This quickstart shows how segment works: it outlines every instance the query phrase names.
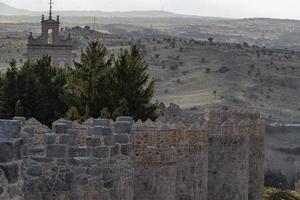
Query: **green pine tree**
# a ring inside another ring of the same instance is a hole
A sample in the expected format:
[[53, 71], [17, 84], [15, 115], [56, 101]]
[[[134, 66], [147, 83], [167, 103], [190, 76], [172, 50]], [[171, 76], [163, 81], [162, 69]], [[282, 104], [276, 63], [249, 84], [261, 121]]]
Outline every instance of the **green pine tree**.
[[76, 104], [83, 114], [86, 110], [84, 106], [88, 106], [89, 110], [88, 116], [99, 117], [99, 111], [108, 104], [110, 103], [110, 93], [108, 90], [108, 84], [109, 86], [108, 78], [109, 72], [111, 69], [111, 59], [107, 59], [107, 49], [97, 41], [93, 41], [88, 44], [87, 49], [82, 53], [80, 62], [75, 62], [75, 69], [69, 69], [68, 89], [70, 94], [75, 97], [74, 104]]
[[120, 116], [126, 116], [130, 115], [128, 105], [127, 100], [123, 98], [123, 100], [122, 98], [119, 102], [119, 106], [114, 110], [113, 114], [113, 118], [115, 119]]
[[15, 116], [15, 106], [19, 98], [18, 93], [18, 71], [16, 67], [16, 62], [17, 61], [13, 60], [10, 63], [10, 67], [5, 74], [1, 82], [0, 95], [0, 117], [3, 118], [11, 118]]
[[154, 95], [154, 81], [150, 79], [148, 72], [147, 74], [148, 67], [144, 60], [142, 55], [139, 50], [136, 46], [131, 48], [130, 52], [126, 51], [120, 53], [118, 57], [114, 62], [115, 66], [113, 72], [112, 81], [114, 98], [116, 102], [114, 102], [115, 107], [119, 107], [119, 103], [118, 100], [125, 99], [127, 103], [128, 107], [128, 113], [136, 119], [140, 119], [155, 118], [156, 116], [157, 105], [150, 102]]
[[59, 69], [51, 65], [51, 59], [49, 56], [45, 56], [34, 62], [26, 61], [19, 71], [15, 66], [16, 62], [12, 61], [10, 67], [2, 78], [1, 80], [0, 97], [0, 117], [5, 118], [10, 118], [16, 115], [22, 115], [27, 118], [34, 117], [43, 123], [49, 125], [59, 117], [66, 112], [68, 108], [66, 102], [65, 88], [66, 82], [66, 74], [63, 69]]

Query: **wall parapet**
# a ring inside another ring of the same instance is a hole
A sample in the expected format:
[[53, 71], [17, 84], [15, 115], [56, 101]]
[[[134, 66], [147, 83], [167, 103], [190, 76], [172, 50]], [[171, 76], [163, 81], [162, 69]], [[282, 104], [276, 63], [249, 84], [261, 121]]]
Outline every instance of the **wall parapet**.
[[[246, 112], [224, 111], [206, 113], [197, 121], [183, 124], [178, 116], [173, 116], [174, 122], [164, 119], [155, 121], [147, 120], [143, 122], [139, 120], [135, 122], [131, 117], [119, 117], [114, 121], [107, 119], [89, 119], [82, 124], [62, 119], [55, 121], [50, 129], [34, 119], [26, 120], [20, 117], [6, 121], [0, 120], [0, 193], [0, 198], [10, 198], [30, 200], [53, 199], [72, 199], [143, 200], [157, 199], [174, 200], [179, 199], [202, 200], [214, 200], [251, 199], [262, 200], [263, 184], [264, 136], [265, 126], [259, 115]], [[165, 116], [172, 114], [171, 108]], [[177, 107], [172, 106], [178, 115]]]

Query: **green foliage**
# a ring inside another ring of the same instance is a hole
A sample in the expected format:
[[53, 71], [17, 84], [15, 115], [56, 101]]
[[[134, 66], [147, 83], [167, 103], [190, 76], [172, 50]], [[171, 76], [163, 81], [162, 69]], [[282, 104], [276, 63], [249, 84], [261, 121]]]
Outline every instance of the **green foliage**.
[[271, 188], [265, 188], [264, 196], [264, 200], [300, 200], [300, 198], [299, 194], [295, 193], [293, 193], [277, 189]]
[[129, 111], [128, 104], [127, 100], [123, 98], [123, 99], [120, 100], [119, 105], [114, 111], [113, 114], [113, 118], [117, 118], [119, 116], [127, 116], [129, 115]]
[[10, 63], [10, 67], [5, 74], [2, 81], [0, 92], [0, 117], [3, 118], [10, 118], [14, 116], [15, 116], [15, 106], [18, 99], [18, 89], [17, 85], [18, 75], [18, 71], [16, 67], [16, 63], [12, 60]]
[[101, 116], [100, 114], [101, 118], [109, 119], [112, 118], [111, 114], [108, 109], [108, 107], [107, 109], [106, 107], [102, 109], [101, 112]]
[[137, 119], [155, 118], [157, 105], [151, 103], [151, 100], [154, 94], [154, 81], [149, 81], [149, 76], [147, 73], [147, 66], [138, 48], [134, 47], [129, 51], [121, 52], [116, 59], [112, 58], [107, 59], [107, 49], [97, 41], [93, 42], [90, 42], [88, 48], [82, 54], [80, 63], [75, 63], [75, 69], [69, 69], [68, 88], [70, 96], [74, 96], [73, 103], [79, 110], [79, 112], [87, 118], [89, 116], [93, 117], [106, 116], [114, 118], [120, 115], [130, 115]]
[[106, 59], [107, 53], [107, 49], [97, 41], [90, 42], [85, 52], [82, 53], [80, 62], [75, 62], [75, 69], [69, 69], [68, 84], [68, 90], [70, 95], [74, 96], [73, 102], [83, 115], [89, 116], [98, 117], [100, 113], [99, 112], [103, 107], [103, 105], [109, 104], [109, 97], [110, 97], [107, 85], [109, 85], [108, 78], [109, 72], [111, 68], [111, 59]]
[[79, 120], [80, 118], [79, 112], [78, 111], [76, 107], [72, 106], [67, 112], [66, 115], [67, 119], [74, 121], [75, 120]]
[[51, 59], [49, 56], [45, 56], [35, 62], [26, 62], [19, 71], [11, 61], [11, 66], [5, 74], [0, 92], [0, 114], [2, 118], [11, 118], [22, 113], [24, 114], [24, 117], [34, 117], [48, 125], [55, 120], [67, 110], [67, 106], [64, 101], [65, 99], [64, 86], [66, 83], [65, 75], [62, 69], [57, 69], [51, 65]]
[[138, 48], [134, 47], [129, 51], [121, 52], [116, 59], [107, 57], [107, 49], [97, 41], [90, 42], [86, 50], [82, 53], [80, 62], [74, 62], [75, 68], [70, 68], [62, 69], [51, 65], [51, 57], [45, 56], [33, 62], [29, 61], [25, 62], [19, 70], [16, 67], [16, 60], [10, 61], [10, 67], [5, 74], [0, 76], [0, 118], [11, 118], [17, 115], [22, 115], [27, 118], [33, 117], [45, 124], [49, 125], [59, 117], [66, 117], [71, 120], [84, 120], [90, 117], [97, 117], [114, 118], [121, 115], [130, 115], [137, 119], [156, 118], [156, 113], [157, 105], [150, 102], [154, 94], [154, 81], [149, 80], [148, 69]]
[[140, 119], [155, 118], [156, 116], [157, 105], [150, 102], [154, 94], [154, 80], [149, 81], [149, 76], [147, 72], [148, 67], [144, 61], [142, 56], [138, 48], [135, 45], [130, 52], [126, 51], [120, 53], [118, 57], [114, 62], [115, 65], [113, 69], [112, 84], [113, 88], [114, 100], [114, 107], [117, 107], [121, 104], [115, 100], [125, 99], [127, 103], [128, 107], [128, 114], [132, 116], [136, 119]]

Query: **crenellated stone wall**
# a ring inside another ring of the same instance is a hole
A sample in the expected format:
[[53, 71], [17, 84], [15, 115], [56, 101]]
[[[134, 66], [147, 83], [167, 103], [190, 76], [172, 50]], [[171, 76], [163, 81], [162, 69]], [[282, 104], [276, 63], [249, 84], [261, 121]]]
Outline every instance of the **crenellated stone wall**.
[[149, 120], [144, 123], [138, 122], [134, 125], [134, 143], [133, 147], [134, 151], [134, 199], [142, 199], [149, 200], [153, 199], [162, 200], [188, 199], [193, 200], [207, 200], [207, 134], [196, 127], [191, 127], [190, 131], [182, 124], [154, 123]]
[[14, 120], [8, 121], [10, 120], [0, 120], [0, 180], [0, 199], [13, 199], [17, 200], [22, 199], [22, 188], [23, 182], [21, 169], [22, 165], [23, 153], [22, 144], [23, 142], [21, 138], [21, 122]]
[[38, 199], [103, 199], [107, 200], [120, 199], [129, 200], [133, 198], [132, 181], [133, 172], [131, 156], [131, 143], [130, 138], [131, 122], [116, 122], [112, 128], [108, 120], [97, 120], [89, 126], [86, 126], [85, 145], [81, 143], [77, 143], [78, 136], [83, 127], [77, 127], [73, 128], [73, 123], [65, 120], [59, 120], [53, 123], [52, 132], [46, 133], [44, 142], [45, 148], [42, 155], [29, 155], [24, 161], [24, 185], [23, 190], [25, 199], [31, 200]]
[[206, 113], [205, 117], [207, 121], [207, 128], [209, 136], [209, 148], [208, 159], [209, 157], [208, 172], [208, 200], [263, 200], [264, 172], [264, 136], [265, 128], [264, 124], [260, 119], [259, 115], [245, 112], [227, 111], [223, 111], [221, 112], [214, 112]]
[[226, 111], [210, 112], [205, 114], [196, 122], [189, 125], [181, 123], [178, 110], [172, 115], [172, 109], [168, 109], [168, 113], [163, 116], [172, 116], [174, 123], [167, 118], [154, 122], [150, 120], [134, 122], [131, 117], [119, 117], [115, 121], [104, 119], [89, 119], [83, 124], [62, 119], [55, 121], [50, 129], [34, 119], [14, 118], [16, 120], [0, 121], [0, 199], [55, 200], [140, 200], [262, 200], [263, 184], [264, 138], [264, 124], [260, 119], [259, 115], [244, 112]]

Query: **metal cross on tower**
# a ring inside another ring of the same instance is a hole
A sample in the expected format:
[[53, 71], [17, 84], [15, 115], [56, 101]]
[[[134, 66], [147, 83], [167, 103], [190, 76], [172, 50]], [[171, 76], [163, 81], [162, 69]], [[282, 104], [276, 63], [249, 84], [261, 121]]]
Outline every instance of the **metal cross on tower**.
[[50, 6], [49, 19], [52, 19], [52, 5], [55, 4], [51, 1], [53, 0], [50, 0], [50, 4], [49, 2]]

